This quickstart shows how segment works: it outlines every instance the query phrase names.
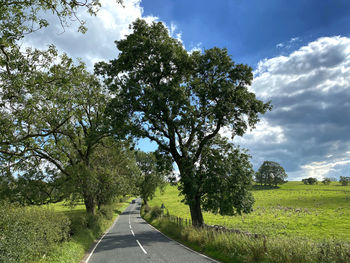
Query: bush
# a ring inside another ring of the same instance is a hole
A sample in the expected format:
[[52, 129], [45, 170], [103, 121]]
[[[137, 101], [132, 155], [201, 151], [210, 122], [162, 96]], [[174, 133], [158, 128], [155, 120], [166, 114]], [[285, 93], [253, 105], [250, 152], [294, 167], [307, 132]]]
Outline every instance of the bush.
[[145, 215], [151, 221], [152, 221], [158, 218], [163, 214], [163, 210], [158, 206], [152, 207], [150, 208], [149, 206], [145, 205], [142, 208], [141, 214]]
[[108, 220], [112, 220], [113, 219], [114, 211], [114, 206], [112, 205], [102, 205], [98, 211], [102, 216]]
[[309, 177], [310, 178], [302, 179], [302, 182], [307, 185], [313, 185], [318, 183], [317, 178]]
[[56, 243], [64, 241], [69, 238], [70, 220], [65, 215], [56, 213], [52, 210], [46, 208], [30, 207], [19, 207], [5, 203], [0, 203], [0, 262], [27, 262], [42, 256], [47, 253], [50, 248]]
[[350, 177], [342, 176], [340, 176], [339, 183], [340, 181], [341, 185], [346, 186], [348, 185], [350, 181]]
[[324, 178], [322, 182], [324, 185], [329, 185], [331, 183], [331, 179], [329, 178]]
[[142, 206], [142, 211], [147, 214], [148, 213], [152, 210], [151, 209], [147, 204]]
[[71, 222], [70, 229], [70, 235], [74, 235], [80, 232], [84, 229], [87, 228], [88, 223], [86, 214], [77, 213], [73, 213], [69, 215], [69, 218]]

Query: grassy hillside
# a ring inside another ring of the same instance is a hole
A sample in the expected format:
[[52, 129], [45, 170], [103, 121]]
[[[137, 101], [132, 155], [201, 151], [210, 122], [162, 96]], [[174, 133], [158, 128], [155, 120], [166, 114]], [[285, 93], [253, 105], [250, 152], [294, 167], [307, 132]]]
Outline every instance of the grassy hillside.
[[[254, 211], [250, 214], [232, 217], [216, 215], [209, 213], [204, 213], [204, 219], [207, 224], [211, 224], [224, 225], [231, 228], [237, 228], [251, 232], [269, 235], [302, 236], [311, 238], [315, 240], [332, 239], [346, 241], [350, 241], [350, 186], [342, 186], [336, 182], [329, 185], [317, 184], [319, 185], [305, 185], [300, 182], [289, 182], [276, 189], [262, 190], [254, 189], [253, 193], [256, 201], [254, 207]], [[168, 185], [163, 195], [158, 191], [155, 198], [150, 202], [150, 206], [160, 206], [163, 202], [170, 214], [190, 219], [189, 207], [180, 202], [182, 198], [179, 194], [176, 187]]]

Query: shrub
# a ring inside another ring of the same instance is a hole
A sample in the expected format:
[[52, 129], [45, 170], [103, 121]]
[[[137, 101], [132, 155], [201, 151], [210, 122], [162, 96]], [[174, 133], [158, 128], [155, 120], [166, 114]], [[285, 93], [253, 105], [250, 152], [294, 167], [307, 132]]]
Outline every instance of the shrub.
[[70, 221], [65, 215], [56, 213], [52, 210], [46, 208], [30, 207], [19, 207], [5, 203], [0, 203], [0, 262], [27, 262], [46, 254], [50, 248], [56, 243], [69, 239]]
[[98, 211], [102, 216], [108, 220], [112, 220], [113, 219], [114, 211], [114, 206], [112, 205], [102, 205]]
[[313, 185], [318, 183], [317, 178], [310, 177], [308, 178], [302, 179], [302, 182], [307, 185]]
[[70, 229], [70, 234], [73, 235], [74, 235], [80, 232], [84, 229], [87, 228], [88, 223], [86, 214], [77, 213], [73, 213], [69, 215], [69, 218], [71, 222]]
[[147, 214], [148, 213], [151, 211], [151, 208], [146, 204], [142, 206], [142, 208], [143, 212]]
[[341, 185], [346, 186], [348, 185], [350, 181], [350, 177], [342, 176], [340, 176], [339, 183], [340, 181]]
[[323, 184], [325, 185], [329, 185], [331, 183], [331, 179], [329, 178], [324, 178], [322, 181]]
[[157, 206], [153, 207], [152, 207], [149, 213], [150, 213], [150, 219], [151, 221], [158, 218], [162, 215], [163, 212], [161, 208]]

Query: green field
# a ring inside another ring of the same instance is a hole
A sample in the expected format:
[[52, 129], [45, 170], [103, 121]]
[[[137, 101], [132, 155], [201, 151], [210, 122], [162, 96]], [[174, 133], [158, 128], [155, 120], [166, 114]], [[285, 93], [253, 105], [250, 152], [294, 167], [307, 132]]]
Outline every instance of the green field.
[[[255, 200], [254, 211], [249, 214], [245, 214], [241, 216], [222, 216], [209, 213], [203, 213], [204, 219], [206, 224], [215, 225], [224, 225], [230, 228], [234, 228], [255, 233], [261, 233], [269, 236], [274, 235], [294, 236], [307, 237], [316, 240], [323, 240], [332, 239], [342, 241], [350, 242], [350, 186], [342, 186], [338, 183], [334, 182], [330, 185], [305, 185], [300, 182], [288, 182], [277, 189], [261, 190], [252, 190]], [[170, 214], [189, 219], [190, 215], [188, 207], [181, 202], [182, 197], [178, 195], [177, 187], [168, 185], [163, 195], [158, 191], [155, 198], [150, 201], [150, 206], [160, 206], [163, 202]]]

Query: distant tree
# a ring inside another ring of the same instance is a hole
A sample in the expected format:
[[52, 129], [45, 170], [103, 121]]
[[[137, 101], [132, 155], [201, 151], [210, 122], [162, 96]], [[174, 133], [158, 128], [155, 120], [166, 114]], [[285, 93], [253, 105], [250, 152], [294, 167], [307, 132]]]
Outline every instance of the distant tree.
[[326, 177], [322, 180], [322, 182], [323, 184], [328, 185], [331, 183], [331, 179]]
[[313, 185], [318, 183], [318, 182], [317, 178], [310, 177], [308, 178], [302, 179], [302, 182], [307, 185]]
[[[257, 99], [254, 93], [250, 92], [248, 88], [253, 78], [252, 70], [248, 65], [234, 64], [226, 49], [214, 48], [201, 52], [188, 53], [179, 41], [169, 36], [169, 30], [160, 22], [149, 24], [143, 20], [138, 20], [132, 24], [133, 33], [122, 40], [117, 41], [117, 47], [120, 52], [118, 58], [109, 63], [101, 62], [95, 66], [96, 73], [105, 76], [105, 82], [116, 95], [109, 107], [110, 117], [115, 126], [120, 126], [120, 120], [127, 116], [125, 126], [130, 133], [138, 137], [146, 137], [157, 143], [161, 151], [172, 156], [180, 171], [179, 180], [179, 186], [185, 202], [189, 206], [193, 225], [203, 226], [202, 203], [205, 192], [202, 186], [202, 179], [196, 171], [204, 149], [224, 127], [231, 131], [232, 137], [236, 135], [240, 136], [244, 134], [248, 127], [253, 128], [259, 120], [259, 115], [264, 113], [271, 108], [270, 104]], [[244, 199], [237, 199], [230, 202], [231, 207], [240, 206]]]
[[270, 161], [264, 161], [264, 162], [260, 167], [258, 171], [255, 176], [256, 180], [256, 182], [261, 184], [273, 186], [278, 186], [276, 185], [281, 184], [285, 183], [285, 179], [287, 178], [287, 175], [284, 169], [281, 165], [276, 162]]
[[340, 181], [341, 185], [345, 186], [349, 185], [350, 181], [350, 177], [342, 176], [340, 176], [339, 183]]
[[139, 168], [141, 173], [137, 180], [136, 185], [138, 188], [138, 193], [144, 201], [145, 204], [147, 204], [149, 200], [153, 198], [153, 197], [158, 186], [161, 190], [165, 186], [167, 177], [172, 171], [172, 167], [167, 166], [167, 169], [164, 169], [165, 166], [158, 166], [157, 158], [156, 154], [151, 152], [147, 153], [140, 151], [136, 151], [136, 162]]

